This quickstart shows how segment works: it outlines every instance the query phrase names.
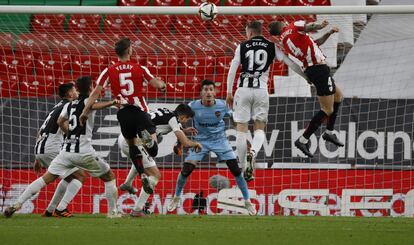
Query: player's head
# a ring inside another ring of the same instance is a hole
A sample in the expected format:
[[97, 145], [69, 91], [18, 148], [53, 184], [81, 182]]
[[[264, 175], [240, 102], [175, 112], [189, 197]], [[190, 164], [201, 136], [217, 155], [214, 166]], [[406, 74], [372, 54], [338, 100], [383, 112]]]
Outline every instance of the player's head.
[[87, 76], [82, 76], [84, 77], [79, 77], [76, 82], [76, 87], [78, 91], [81, 96], [89, 96], [89, 95], [93, 88], [92, 84], [92, 80], [91, 77]]
[[58, 92], [61, 99], [66, 99], [71, 101], [77, 98], [78, 96], [77, 90], [76, 89], [73, 83], [64, 83], [66, 84], [61, 84], [58, 89]]
[[282, 30], [285, 26], [285, 23], [281, 21], [273, 21], [275, 22], [271, 22], [268, 26], [269, 32], [272, 36], [277, 36], [281, 34]]
[[247, 23], [246, 28], [246, 37], [249, 39], [253, 38], [251, 37], [262, 35], [262, 23], [259, 21], [251, 21]]
[[115, 45], [115, 51], [117, 55], [120, 59], [129, 59], [129, 58], [132, 54], [131, 42], [129, 38], [123, 38], [119, 40], [118, 40]]
[[205, 102], [208, 103], [214, 102], [216, 93], [214, 81], [206, 79], [201, 82], [201, 98], [204, 104]]
[[184, 124], [187, 123], [188, 120], [194, 117], [194, 113], [190, 106], [186, 104], [180, 104], [176, 107], [175, 112], [178, 118], [179, 122]]

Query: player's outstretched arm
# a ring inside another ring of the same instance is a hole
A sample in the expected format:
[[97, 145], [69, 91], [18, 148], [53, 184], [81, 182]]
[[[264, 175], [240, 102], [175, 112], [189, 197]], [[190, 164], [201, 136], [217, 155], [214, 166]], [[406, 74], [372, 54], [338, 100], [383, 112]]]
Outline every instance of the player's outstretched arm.
[[305, 23], [304, 30], [306, 32], [312, 32], [320, 30], [326, 27], [329, 23], [329, 22], [325, 20], [321, 23], [315, 23], [317, 22], [306, 24]]
[[200, 149], [202, 148], [201, 144], [197, 142], [191, 140], [187, 138], [183, 132], [181, 131], [176, 131], [175, 134], [178, 140], [184, 147], [188, 147]]
[[120, 106], [120, 100], [114, 100], [110, 101], [100, 102], [95, 102], [91, 107], [92, 110], [98, 110], [106, 108], [112, 106], [118, 106], [116, 107]]
[[315, 43], [320, 46], [321, 45], [326, 42], [327, 39], [333, 34], [339, 31], [340, 30], [336, 27], [333, 27], [331, 30], [326, 33], [321, 37], [315, 40]]
[[86, 122], [88, 118], [88, 114], [92, 106], [99, 97], [103, 88], [103, 86], [98, 84], [94, 89], [91, 94], [90, 94], [86, 104], [81, 115], [80, 114], [79, 120], [82, 127]]

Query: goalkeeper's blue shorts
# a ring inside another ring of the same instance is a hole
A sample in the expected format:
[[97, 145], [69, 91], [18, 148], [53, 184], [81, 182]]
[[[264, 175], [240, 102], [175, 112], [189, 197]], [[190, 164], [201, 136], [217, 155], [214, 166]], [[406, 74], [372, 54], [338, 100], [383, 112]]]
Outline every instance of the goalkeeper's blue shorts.
[[235, 154], [227, 138], [219, 138], [219, 139], [204, 141], [198, 141], [202, 146], [203, 147], [201, 151], [197, 152], [193, 149], [192, 148], [188, 151], [188, 155], [185, 159], [185, 161], [201, 161], [210, 151], [215, 153], [220, 161], [225, 161], [233, 159], [237, 159], [236, 158]]

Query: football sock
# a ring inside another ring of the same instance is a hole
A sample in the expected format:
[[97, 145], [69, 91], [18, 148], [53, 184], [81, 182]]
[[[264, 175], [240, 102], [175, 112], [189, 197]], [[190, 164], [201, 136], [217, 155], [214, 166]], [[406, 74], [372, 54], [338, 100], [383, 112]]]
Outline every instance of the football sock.
[[262, 130], [259, 129], [254, 131], [254, 136], [252, 142], [252, 147], [251, 149], [256, 153], [258, 153], [260, 150], [261, 149], [266, 137], [265, 134], [266, 133]]
[[176, 186], [175, 196], [177, 197], [181, 196], [182, 191], [187, 181], [187, 177], [184, 176], [180, 173], [178, 176]]
[[17, 201], [17, 204], [21, 205], [29, 199], [34, 195], [38, 193], [42, 188], [46, 186], [46, 184], [42, 177], [40, 177], [31, 183], [24, 191], [20, 196]]
[[46, 210], [51, 213], [53, 213], [59, 203], [64, 195], [66, 191], [68, 184], [68, 182], [67, 181], [62, 179], [57, 186], [57, 187], [51, 200]]
[[105, 183], [105, 195], [107, 199], [108, 205], [108, 213], [117, 212], [116, 202], [118, 197], [118, 191], [116, 185], [116, 181], [115, 179], [107, 182], [103, 182]]
[[247, 133], [243, 132], [237, 131], [236, 136], [236, 141], [237, 153], [238, 159], [243, 171], [245, 170], [246, 166], [246, 162], [247, 144]]
[[[138, 211], [143, 209], [150, 195], [151, 194], [146, 193], [142, 187], [140, 193], [138, 200], [134, 208], [135, 211]], [[154, 189], [157, 184], [159, 180], [159, 179], [153, 176], [149, 176], [148, 179], [150, 183], [153, 188]]]
[[135, 166], [131, 166], [130, 170], [125, 181], [124, 180], [124, 184], [129, 185], [127, 186], [132, 186], [133, 181], [134, 179], [138, 174], [137, 170], [136, 170]]
[[137, 148], [139, 147], [135, 145], [129, 147], [129, 152], [130, 158], [135, 167], [137, 171], [140, 175], [143, 173], [144, 173], [144, 169], [142, 160], [142, 156], [140, 150]]
[[337, 116], [341, 102], [334, 102], [333, 111], [333, 113], [329, 116], [326, 128], [327, 130], [332, 131], [334, 130], [334, 127]]
[[73, 179], [67, 186], [66, 192], [65, 193], [57, 208], [57, 210], [62, 211], [66, 209], [68, 205], [73, 199], [82, 187], [82, 182], [81, 182], [77, 179]]
[[308, 126], [303, 134], [303, 137], [307, 139], [309, 139], [312, 134], [319, 128], [324, 118], [328, 116], [327, 115], [324, 111], [320, 110], [319, 112], [315, 114]]
[[237, 185], [241, 191], [244, 200], [249, 200], [249, 193], [246, 181], [245, 180], [242, 176], [243, 175], [240, 175], [236, 177], [235, 178]]

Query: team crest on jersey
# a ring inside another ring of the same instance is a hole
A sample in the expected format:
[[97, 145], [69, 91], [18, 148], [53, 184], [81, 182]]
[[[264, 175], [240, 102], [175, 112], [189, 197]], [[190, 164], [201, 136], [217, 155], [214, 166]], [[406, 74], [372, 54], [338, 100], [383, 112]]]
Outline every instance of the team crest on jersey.
[[221, 115], [221, 112], [220, 111], [216, 111], [215, 114], [218, 119]]

